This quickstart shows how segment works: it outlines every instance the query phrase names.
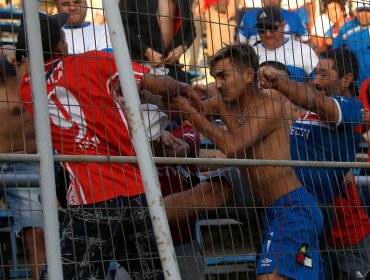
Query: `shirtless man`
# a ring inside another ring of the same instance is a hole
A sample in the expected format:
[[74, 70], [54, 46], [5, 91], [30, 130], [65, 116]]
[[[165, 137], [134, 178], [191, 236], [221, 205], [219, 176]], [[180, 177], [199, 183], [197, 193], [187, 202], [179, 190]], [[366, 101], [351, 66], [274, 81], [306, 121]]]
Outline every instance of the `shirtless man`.
[[[4, 46], [1, 50], [1, 55], [3, 59], [0, 63], [0, 117], [2, 124], [0, 127], [0, 153], [7, 154], [37, 154], [36, 142], [34, 126], [34, 122], [21, 104], [19, 92], [19, 78], [23, 76], [27, 71], [27, 63], [16, 71], [11, 64], [6, 62], [14, 62], [14, 46]], [[1, 183], [0, 196], [4, 196], [9, 207], [13, 212], [16, 229], [19, 233], [22, 230], [29, 255], [33, 278], [38, 280], [38, 275], [45, 258], [45, 254], [43, 229], [43, 220], [41, 198], [41, 190], [39, 186], [14, 184], [7, 184]], [[0, 162], [0, 163], [0, 174], [9, 176], [20, 175], [26, 176], [39, 174], [38, 162]]]
[[[228, 128], [227, 132], [208, 121], [205, 116], [190, 105], [188, 99], [181, 97], [173, 98], [170, 105], [171, 110], [179, 112], [195, 126], [198, 130], [215, 143], [217, 147], [230, 157], [269, 160], [290, 160], [289, 145], [289, 125], [286, 107], [286, 102], [278, 92], [272, 91], [267, 94], [259, 89], [256, 73], [258, 69], [258, 57], [252, 47], [242, 45], [230, 45], [222, 49], [211, 58], [209, 63], [219, 91], [219, 96], [210, 101], [208, 108], [219, 108], [219, 112]], [[258, 279], [318, 279], [320, 265], [319, 261], [318, 242], [322, 229], [323, 220], [314, 197], [308, 193], [296, 176], [291, 167], [268, 166], [254, 166], [240, 166], [241, 172], [245, 179], [250, 182], [254, 195], [265, 208], [264, 223], [265, 237], [257, 268]]]
[[[322, 53], [315, 70], [316, 74], [312, 85], [300, 83], [282, 77], [272, 69], [264, 69], [260, 71], [260, 85], [267, 89], [277, 89], [294, 103], [309, 111], [307, 111], [290, 126], [291, 159], [301, 161], [354, 162], [362, 136], [362, 112], [363, 104], [357, 100], [355, 83], [359, 74], [359, 61], [349, 49], [335, 48]], [[328, 252], [331, 257], [331, 263], [336, 267], [333, 272], [337, 274], [339, 269], [343, 279], [365, 279], [369, 271], [369, 233], [368, 220], [364, 211], [360, 207], [356, 186], [353, 186], [353, 177], [348, 167], [333, 167], [329, 168], [303, 167], [296, 166], [295, 170], [297, 175], [308, 191], [314, 195], [319, 203], [328, 207], [321, 207], [326, 219], [330, 218], [334, 199], [336, 221], [341, 224], [331, 229], [329, 221], [325, 221], [326, 228], [325, 233], [334, 233], [327, 244], [331, 245], [335, 244], [335, 252], [328, 247]]]

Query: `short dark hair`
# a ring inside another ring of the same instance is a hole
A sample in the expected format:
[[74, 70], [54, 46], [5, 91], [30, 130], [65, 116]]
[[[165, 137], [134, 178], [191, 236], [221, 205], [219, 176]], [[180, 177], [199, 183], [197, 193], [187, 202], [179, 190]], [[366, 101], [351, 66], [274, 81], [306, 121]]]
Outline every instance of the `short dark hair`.
[[328, 5], [331, 3], [335, 3], [339, 4], [342, 11], [345, 11], [345, 4], [343, 0], [328, 0], [324, 1], [324, 7], [326, 11]]
[[277, 61], [273, 61], [269, 60], [271, 61], [265, 61], [260, 64], [259, 67], [260, 68], [264, 66], [271, 66], [278, 70], [280, 70], [284, 72], [289, 76], [290, 76], [290, 73], [288, 69], [285, 64], [282, 63]]
[[356, 81], [358, 77], [359, 71], [359, 65], [358, 60], [355, 54], [348, 49], [346, 48], [336, 48], [334, 49], [330, 49], [320, 54], [320, 57], [326, 59], [330, 59], [334, 62], [334, 66], [338, 73], [338, 77], [339, 79], [350, 73], [353, 75], [353, 80]]
[[259, 65], [259, 58], [254, 49], [250, 46], [246, 44], [230, 44], [232, 45], [227, 45], [221, 49], [216, 52], [208, 61], [208, 65], [212, 68], [214, 68], [217, 62], [224, 59], [229, 58], [234, 66], [240, 70], [244, 71], [249, 68], [252, 68], [255, 73], [258, 71]]
[[[41, 12], [38, 13], [39, 16], [41, 32], [42, 43], [44, 58], [44, 60], [50, 60], [55, 47], [58, 42], [62, 40], [62, 27], [69, 18], [69, 14], [64, 13], [53, 15], [55, 16], [49, 16]], [[27, 37], [25, 23], [23, 20], [18, 31], [17, 41], [16, 48], [16, 57], [17, 61], [21, 61], [22, 56], [27, 56]]]
[[347, 48], [337, 48], [333, 49], [330, 49], [320, 54], [321, 58], [333, 60], [334, 64], [335, 70], [337, 70], [339, 80], [343, 77], [348, 74], [353, 74], [353, 82], [350, 89], [355, 94], [353, 95], [358, 95], [358, 91], [355, 83], [357, 80], [359, 73], [359, 63], [356, 55]]

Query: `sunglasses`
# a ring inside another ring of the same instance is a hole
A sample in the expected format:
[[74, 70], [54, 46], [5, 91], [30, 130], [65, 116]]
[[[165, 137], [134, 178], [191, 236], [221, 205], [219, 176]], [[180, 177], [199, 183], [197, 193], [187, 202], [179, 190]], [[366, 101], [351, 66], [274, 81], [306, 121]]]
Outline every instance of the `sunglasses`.
[[260, 34], [264, 34], [268, 31], [272, 33], [278, 31], [278, 30], [280, 27], [280, 25], [276, 24], [277, 25], [265, 24], [260, 24], [256, 26], [258, 31]]

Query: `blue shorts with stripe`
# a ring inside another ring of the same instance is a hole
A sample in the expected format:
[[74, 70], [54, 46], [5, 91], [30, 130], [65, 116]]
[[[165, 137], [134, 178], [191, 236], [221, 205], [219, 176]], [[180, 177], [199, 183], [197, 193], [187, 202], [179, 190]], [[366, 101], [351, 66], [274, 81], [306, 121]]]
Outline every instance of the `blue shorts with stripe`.
[[319, 242], [323, 227], [323, 219], [321, 211], [313, 195], [307, 191], [305, 187], [301, 187], [277, 199], [272, 208], [266, 208], [263, 219], [264, 223], [264, 235], [265, 239], [258, 259], [257, 268], [257, 274], [269, 274], [277, 270], [278, 274], [293, 279], [319, 279], [320, 266], [319, 247]]

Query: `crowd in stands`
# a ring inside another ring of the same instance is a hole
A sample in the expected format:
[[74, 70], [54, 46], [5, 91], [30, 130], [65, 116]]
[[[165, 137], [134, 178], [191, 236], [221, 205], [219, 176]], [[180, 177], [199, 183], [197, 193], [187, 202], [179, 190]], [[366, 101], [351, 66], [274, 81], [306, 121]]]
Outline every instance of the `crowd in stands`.
[[[363, 199], [352, 168], [335, 163], [355, 163], [360, 145], [370, 127], [370, 31], [370, 0], [160, 0], [142, 1], [118, 0], [117, 4], [125, 32], [146, 132], [154, 156], [185, 158], [213, 157], [209, 148], [201, 149], [202, 143], [210, 141], [218, 152], [213, 156], [225, 159], [226, 165], [205, 167], [182, 164], [157, 164], [156, 169], [182, 279], [206, 279], [206, 271], [199, 245], [195, 240], [195, 223], [201, 218], [234, 216], [257, 229], [255, 271], [256, 279], [370, 279], [370, 238], [369, 201]], [[137, 148], [133, 142], [114, 54], [121, 50], [113, 49], [101, 1], [83, 0], [40, 1], [39, 14], [53, 149], [57, 155], [100, 156], [136, 156]], [[60, 216], [61, 248], [64, 279], [108, 279], [109, 262], [117, 262], [116, 279], [165, 279], [162, 267], [139, 164], [105, 162], [56, 162], [55, 169]], [[14, 44], [1, 46], [0, 75], [0, 114], [3, 124], [0, 129], [0, 154], [36, 154], [35, 114], [28, 61], [27, 32], [22, 20]], [[41, 187], [12, 183], [0, 185], [0, 195], [14, 214], [16, 229], [25, 241], [33, 279], [48, 279], [48, 268], [45, 257]], [[39, 163], [15, 161], [0, 161], [0, 175], [39, 175]], [[1, 10], [23, 9], [21, 0], [0, 1]], [[227, 166], [227, 158], [254, 160], [255, 164]], [[260, 164], [264, 160], [277, 161], [276, 165]], [[301, 165], [279, 164], [292, 161]]]

